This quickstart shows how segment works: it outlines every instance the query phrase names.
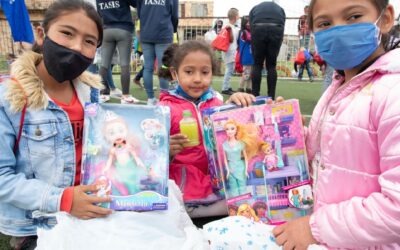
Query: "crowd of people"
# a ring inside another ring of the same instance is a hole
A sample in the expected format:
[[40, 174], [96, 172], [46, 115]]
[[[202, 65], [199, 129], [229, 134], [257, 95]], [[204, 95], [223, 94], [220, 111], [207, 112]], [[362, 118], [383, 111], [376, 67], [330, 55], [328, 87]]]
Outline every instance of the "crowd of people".
[[[211, 87], [213, 74], [216, 70], [214, 52], [205, 41], [191, 41], [173, 45], [173, 36], [178, 24], [178, 0], [148, 1], [97, 1], [97, 8], [83, 0], [60, 0], [53, 3], [46, 12], [42, 25], [42, 37], [36, 51], [26, 51], [13, 62], [9, 78], [0, 84], [0, 129], [2, 136], [0, 147], [0, 232], [14, 237], [12, 242], [14, 249], [34, 249], [38, 227], [52, 228], [57, 222], [53, 214], [61, 211], [83, 220], [107, 217], [113, 212], [96, 204], [110, 202], [110, 197], [96, 197], [87, 194], [98, 189], [97, 185], [79, 185], [81, 177], [83, 106], [86, 102], [100, 102], [99, 89], [103, 89], [101, 95], [109, 95], [115, 90], [107, 78], [115, 49], [118, 48], [122, 88], [121, 103], [136, 103], [135, 98], [129, 93], [130, 77], [129, 61], [134, 29], [129, 6], [137, 7], [140, 24], [140, 41], [144, 60], [143, 79], [149, 105], [165, 105], [171, 109], [170, 152], [170, 177], [181, 189], [183, 202], [195, 200], [199, 202], [196, 208], [202, 216], [213, 216], [220, 212], [218, 202], [212, 203], [213, 193], [203, 141], [196, 147], [183, 147], [189, 140], [178, 130], [183, 111], [189, 108], [200, 125], [200, 110], [223, 105], [221, 95]], [[310, 57], [306, 43], [313, 32], [319, 55], [327, 64], [320, 64], [328, 72], [328, 66], [335, 70], [333, 81], [317, 104], [309, 125], [304, 128], [308, 158], [312, 166], [315, 205], [313, 213], [275, 227], [273, 231], [274, 241], [285, 249], [305, 249], [312, 244], [319, 244], [328, 248], [365, 249], [400, 249], [400, 158], [399, 149], [400, 99], [400, 71], [398, 42], [392, 43], [391, 32], [394, 21], [394, 10], [387, 0], [312, 0], [307, 10], [307, 17], [299, 25], [304, 45], [302, 50], [304, 58], [299, 71], [307, 70], [307, 61]], [[253, 8], [247, 17], [242, 18], [241, 28], [237, 27], [240, 12], [233, 7], [228, 13], [229, 23], [225, 27], [230, 30], [230, 45], [223, 57], [226, 67], [222, 92], [230, 95], [227, 102], [245, 106], [251, 105], [260, 93], [261, 71], [265, 64], [267, 72], [269, 103], [283, 101], [282, 97], [275, 98], [277, 56], [282, 42], [286, 16], [283, 9], [274, 2], [263, 2]], [[239, 47], [243, 71], [240, 91], [234, 93], [229, 82], [235, 65], [235, 53]], [[154, 61], [157, 57], [161, 93], [158, 101], [154, 95], [153, 82]], [[101, 45], [100, 77], [86, 71], [93, 62], [97, 51]], [[247, 240], [244, 233], [231, 240]], [[139, 227], [143, 221], [125, 221]], [[224, 27], [221, 22], [215, 24], [216, 32]], [[177, 83], [170, 88], [169, 82]]]

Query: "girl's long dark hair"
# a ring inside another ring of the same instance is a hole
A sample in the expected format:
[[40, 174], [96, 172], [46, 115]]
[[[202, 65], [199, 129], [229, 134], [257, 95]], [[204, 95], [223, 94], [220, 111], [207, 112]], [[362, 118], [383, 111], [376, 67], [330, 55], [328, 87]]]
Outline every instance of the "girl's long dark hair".
[[246, 25], [249, 21], [249, 16], [243, 16], [241, 22], [241, 28], [240, 33], [243, 34], [243, 39], [246, 40], [247, 40], [247, 32], [243, 32], [246, 30]]

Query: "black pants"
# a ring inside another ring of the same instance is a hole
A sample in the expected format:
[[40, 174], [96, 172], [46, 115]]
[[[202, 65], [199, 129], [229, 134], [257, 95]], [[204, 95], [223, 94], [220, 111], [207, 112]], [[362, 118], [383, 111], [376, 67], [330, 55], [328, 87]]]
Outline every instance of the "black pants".
[[282, 42], [283, 41], [284, 27], [276, 26], [254, 26], [251, 31], [252, 43], [252, 49], [254, 60], [254, 64], [252, 70], [252, 89], [253, 95], [258, 96], [260, 95], [261, 76], [261, 72], [265, 61], [267, 72], [267, 83], [268, 89], [267, 94], [275, 100], [275, 94], [277, 79], [277, 74], [276, 67], [277, 59]]

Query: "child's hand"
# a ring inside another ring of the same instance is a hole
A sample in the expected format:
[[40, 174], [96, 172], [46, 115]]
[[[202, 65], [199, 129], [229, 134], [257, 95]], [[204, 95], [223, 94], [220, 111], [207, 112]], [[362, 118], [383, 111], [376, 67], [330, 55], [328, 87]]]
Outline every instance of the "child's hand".
[[237, 92], [230, 96], [230, 97], [227, 101], [227, 103], [233, 103], [237, 105], [242, 105], [246, 107], [251, 105], [252, 103], [256, 101], [256, 97], [250, 94], [239, 92]]
[[174, 156], [182, 151], [184, 147], [183, 145], [186, 143], [190, 142], [189, 141], [186, 136], [186, 135], [178, 133], [170, 136], [170, 157], [173, 158]]
[[309, 245], [318, 244], [318, 243], [314, 238], [311, 232], [311, 229], [309, 224], [310, 216], [305, 216], [276, 227], [274, 228], [272, 233], [276, 239], [276, 243], [281, 246], [283, 246], [283, 250], [290, 249], [307, 249]]
[[269, 99], [267, 100], [267, 104], [271, 104], [284, 102], [285, 100], [282, 96], [278, 96], [275, 100], [275, 101], [271, 99]]
[[85, 193], [88, 192], [94, 192], [98, 191], [97, 185], [82, 185], [80, 186], [75, 186], [73, 192], [73, 199], [72, 206], [70, 214], [78, 218], [83, 219], [88, 219], [105, 217], [113, 212], [111, 211], [113, 210], [100, 207], [93, 204], [102, 203], [107, 203], [111, 202], [111, 197], [100, 197], [92, 196]]

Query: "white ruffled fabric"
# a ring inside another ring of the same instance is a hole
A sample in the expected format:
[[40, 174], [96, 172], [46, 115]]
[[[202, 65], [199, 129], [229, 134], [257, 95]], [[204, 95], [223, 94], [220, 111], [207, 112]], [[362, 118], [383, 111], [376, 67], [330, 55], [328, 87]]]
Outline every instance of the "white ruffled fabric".
[[38, 229], [38, 241], [37, 250], [77, 250], [75, 249], [95, 250], [124, 249], [147, 250], [151, 249], [162, 250], [192, 249], [197, 250], [209, 249], [208, 242], [205, 241], [201, 231], [196, 228], [187, 214], [183, 205], [182, 195], [180, 191], [173, 181], [169, 181], [169, 209], [164, 211], [138, 212], [115, 212], [106, 218], [87, 220], [81, 220], [64, 213], [57, 213], [57, 219], [58, 223], [52, 230]]
[[[261, 250], [265, 249], [272, 250], [280, 250], [283, 248], [276, 244], [272, 232], [274, 226], [272, 226], [261, 223], [254, 222], [243, 216], [231, 216], [226, 218], [206, 224], [203, 228], [204, 237], [209, 241], [211, 250], [229, 250], [233, 249], [250, 250]], [[310, 245], [307, 250], [325, 250], [325, 247], [316, 245]]]
[[[58, 223], [52, 230], [44, 229], [38, 229], [38, 240], [36, 250], [74, 250], [78, 249], [93, 250], [108, 250], [112, 249], [137, 250], [205, 250], [209, 249], [222, 250], [234, 250], [238, 249], [259, 250], [263, 249], [278, 250], [283, 249], [276, 245], [272, 236], [273, 226], [253, 222], [242, 216], [232, 216], [206, 224], [202, 230], [197, 229], [189, 217], [183, 204], [182, 195], [180, 191], [173, 181], [169, 181], [169, 209], [164, 211], [138, 212], [116, 212], [105, 218], [86, 220], [81, 220], [62, 212], [56, 215]], [[322, 250], [326, 248], [314, 245], [309, 247], [309, 250]]]

